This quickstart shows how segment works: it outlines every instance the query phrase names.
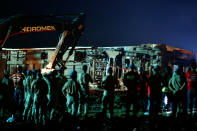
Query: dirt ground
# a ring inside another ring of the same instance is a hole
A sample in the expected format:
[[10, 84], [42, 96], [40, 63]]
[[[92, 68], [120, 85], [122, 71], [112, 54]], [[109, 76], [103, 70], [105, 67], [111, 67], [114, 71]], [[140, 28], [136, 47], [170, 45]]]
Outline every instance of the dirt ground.
[[172, 118], [170, 112], [163, 112], [161, 111], [158, 117], [154, 118], [150, 117], [148, 113], [149, 112], [143, 112], [139, 111], [137, 116], [139, 117], [135, 118], [132, 115], [132, 107], [131, 109], [130, 118], [126, 117], [126, 111], [124, 99], [125, 99], [125, 95], [123, 94], [116, 95], [115, 103], [114, 108], [114, 117], [111, 119], [107, 118], [109, 117], [104, 117], [101, 112], [101, 99], [102, 93], [100, 92], [96, 92], [96, 94], [95, 94], [90, 97], [89, 110], [88, 117], [85, 119], [80, 118], [75, 118], [71, 117], [66, 111], [62, 116], [62, 120], [60, 121], [46, 121], [46, 125], [44, 126], [39, 126], [35, 125], [32, 121], [25, 121], [19, 120], [12, 123], [5, 123], [6, 119], [1, 119], [0, 122], [0, 130], [26, 130], [26, 131], [33, 130], [47, 130], [64, 131], [64, 130], [68, 131], [72, 130], [81, 131], [110, 131], [114, 130], [129, 131], [137, 131], [135, 130], [144, 131], [160, 130], [171, 131], [175, 130], [188, 131], [197, 129], [197, 119], [195, 118], [189, 119], [191, 118]]

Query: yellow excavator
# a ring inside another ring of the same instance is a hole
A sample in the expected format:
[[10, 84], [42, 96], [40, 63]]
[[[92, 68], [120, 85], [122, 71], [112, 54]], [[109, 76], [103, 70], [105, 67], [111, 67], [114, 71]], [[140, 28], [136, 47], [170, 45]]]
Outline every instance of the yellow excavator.
[[[57, 44], [55, 52], [45, 69], [52, 70], [50, 69], [55, 69], [55, 66], [63, 67], [64, 68], [66, 63], [67, 63], [69, 58], [72, 54], [75, 47], [81, 35], [83, 34], [85, 25], [84, 26], [85, 20], [85, 16], [84, 12], [79, 14], [75, 14], [57, 15], [43, 15], [37, 16], [17, 15], [11, 16], [7, 18], [3, 19], [0, 19], [0, 49], [1, 51], [5, 44], [7, 39], [16, 35], [28, 33], [45, 32], [47, 32], [62, 31], [58, 44]], [[62, 59], [63, 55], [69, 50], [69, 54], [65, 61], [63, 63]], [[71, 48], [70, 50], [69, 48], [70, 46]]]

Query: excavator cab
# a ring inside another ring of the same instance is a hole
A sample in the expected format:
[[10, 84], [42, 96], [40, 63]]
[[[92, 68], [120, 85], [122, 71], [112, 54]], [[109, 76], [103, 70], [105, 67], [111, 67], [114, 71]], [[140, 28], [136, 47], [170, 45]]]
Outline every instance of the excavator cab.
[[[65, 68], [65, 65], [72, 54], [75, 47], [80, 37], [83, 34], [84, 30], [85, 16], [84, 12], [79, 14], [55, 15], [45, 15], [35, 16], [17, 15], [9, 17], [5, 19], [1, 19], [0, 22], [0, 49], [1, 51], [5, 44], [7, 39], [16, 35], [21, 34], [30, 33], [43, 32], [47, 32], [62, 31], [58, 44], [57, 44], [55, 52], [50, 61], [46, 67], [46, 69], [54, 69], [56, 65], [62, 68]], [[68, 51], [69, 47], [71, 47], [68, 54], [69, 54], [65, 62], [61, 61], [64, 54]]]

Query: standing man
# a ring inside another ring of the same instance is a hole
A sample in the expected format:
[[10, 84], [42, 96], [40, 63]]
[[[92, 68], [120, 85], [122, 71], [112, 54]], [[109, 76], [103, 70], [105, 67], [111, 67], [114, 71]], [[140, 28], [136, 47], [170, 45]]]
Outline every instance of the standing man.
[[160, 113], [161, 108], [162, 94], [162, 78], [160, 74], [160, 69], [158, 65], [154, 66], [154, 67], [152, 71], [152, 74], [150, 76], [148, 81], [150, 89], [150, 116], [156, 116], [157, 118], [159, 111]]
[[80, 80], [79, 80], [81, 88], [82, 94], [81, 93], [80, 97], [78, 112], [79, 116], [82, 112], [83, 109], [85, 119], [87, 117], [88, 109], [89, 93], [89, 84], [90, 82], [93, 83], [93, 79], [91, 77], [87, 72], [87, 67], [88, 69], [87, 65], [83, 65], [83, 71], [80, 77]]
[[22, 68], [23, 67], [19, 66], [17, 68], [17, 73], [13, 74], [11, 78], [13, 79], [15, 88], [14, 96], [15, 106], [15, 115], [17, 111], [18, 113], [19, 111], [19, 119], [22, 119], [22, 116], [24, 108], [24, 84], [23, 82], [25, 78], [22, 72]]
[[32, 86], [32, 91], [34, 94], [33, 107], [32, 111], [33, 110], [34, 119], [36, 124], [40, 124], [45, 125], [46, 115], [47, 108], [48, 96], [47, 98], [48, 90], [48, 86], [46, 82], [42, 77], [41, 73], [38, 70], [37, 75], [37, 76], [36, 80], [34, 80], [31, 86]]
[[48, 95], [48, 100], [49, 98], [48, 105], [48, 109], [50, 113], [50, 119], [51, 121], [54, 117], [54, 113], [58, 103], [57, 104], [57, 99], [58, 93], [57, 86], [58, 86], [56, 77], [57, 73], [57, 70], [54, 70], [50, 72], [48, 76], [49, 77], [44, 77], [44, 79], [45, 79], [47, 83], [49, 88]]
[[107, 115], [107, 107], [109, 103], [109, 109], [110, 117], [109, 116], [110, 120], [113, 116], [113, 112], [114, 100], [115, 96], [114, 95], [115, 87], [119, 86], [118, 85], [118, 80], [112, 75], [113, 71], [111, 67], [109, 67], [109, 69], [107, 71], [108, 74], [104, 77], [102, 81], [102, 85], [104, 89], [102, 100], [102, 111], [104, 115]]
[[[55, 81], [56, 86], [55, 87], [54, 92], [55, 90], [54, 95], [54, 101], [51, 112], [50, 113], [50, 120], [54, 119], [52, 120], [56, 119], [56, 120], [62, 116], [65, 111], [65, 98], [62, 92], [62, 89], [64, 85], [67, 81], [67, 79], [64, 75], [64, 68], [62, 68], [64, 67], [60, 68], [57, 70], [57, 74], [54, 80], [53, 78], [52, 80]], [[54, 115], [57, 114], [57, 116]]]
[[32, 87], [31, 85], [36, 78], [36, 73], [34, 69], [32, 73], [29, 73], [32, 71], [28, 70], [27, 71], [27, 75], [25, 83], [26, 91], [25, 107], [23, 114], [23, 120], [30, 120], [28, 119], [32, 118], [32, 113], [33, 97]]
[[[186, 99], [187, 101], [186, 97], [187, 87], [186, 89], [187, 83], [186, 78], [184, 73], [183, 70], [183, 66], [180, 65], [176, 67], [174, 71], [173, 75], [169, 82], [169, 88], [172, 92], [173, 96], [172, 98], [173, 106], [173, 117], [177, 117], [178, 115], [178, 113], [182, 110], [183, 113], [186, 113], [183, 115], [186, 115], [187, 108], [186, 103]], [[178, 108], [178, 110], [176, 109]], [[178, 112], [176, 111], [180, 111]]]
[[139, 77], [137, 73], [136, 71], [135, 73], [135, 68], [134, 64], [130, 64], [129, 67], [130, 67], [130, 71], [125, 74], [123, 80], [124, 84], [127, 88], [128, 89], [127, 92], [126, 99], [127, 97], [126, 102], [126, 116], [129, 117], [130, 109], [132, 103], [133, 105], [133, 116], [136, 117], [138, 109], [137, 100], [138, 102], [137, 97], [137, 89], [139, 81]]
[[[9, 78], [10, 76], [9, 72], [6, 71], [4, 74], [4, 77], [1, 82], [1, 87], [0, 87], [2, 92], [1, 92], [3, 96], [2, 102], [4, 103], [1, 103], [1, 107], [2, 105], [4, 109], [8, 109], [9, 113], [12, 113], [12, 120], [14, 120], [13, 115], [14, 111], [13, 113], [14, 109], [13, 111], [14, 106], [13, 108], [14, 100], [14, 92], [15, 88], [14, 90], [14, 85], [13, 81]], [[3, 116], [5, 113], [6, 112], [3, 112]]]
[[148, 93], [147, 80], [146, 74], [144, 72], [143, 67], [139, 67], [138, 69], [139, 81], [137, 91], [138, 103], [140, 110], [141, 111], [145, 112], [146, 110], [147, 94]]
[[77, 73], [76, 71], [72, 71], [70, 74], [71, 79], [66, 82], [62, 89], [62, 93], [63, 93], [67, 100], [67, 101], [66, 105], [67, 103], [68, 113], [69, 113], [73, 116], [76, 117], [78, 109], [79, 96], [81, 92], [81, 88], [79, 83], [77, 81]]
[[191, 65], [191, 70], [186, 73], [187, 83], [187, 88], [188, 86], [187, 93], [187, 111], [189, 115], [189, 111], [190, 112], [190, 116], [192, 117], [194, 116], [193, 109], [197, 108], [196, 107], [197, 91], [197, 75], [196, 68], [196, 64], [194, 61]]

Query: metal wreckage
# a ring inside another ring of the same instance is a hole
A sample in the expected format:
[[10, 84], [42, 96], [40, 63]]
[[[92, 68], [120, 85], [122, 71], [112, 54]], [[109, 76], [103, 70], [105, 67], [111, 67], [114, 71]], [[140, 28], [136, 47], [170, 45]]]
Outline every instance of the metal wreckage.
[[[168, 46], [164, 44], [143, 44], [135, 46], [128, 46], [106, 47], [84, 47], [76, 46], [78, 41], [84, 30], [85, 15], [82, 13], [80, 14], [74, 14], [55, 16], [57, 15], [39, 16], [24, 16], [20, 15], [11, 17], [2, 21], [0, 25], [0, 43], [1, 47], [0, 58], [1, 63], [0, 70], [0, 80], [3, 76], [3, 72], [6, 70], [12, 74], [16, 72], [17, 66], [21, 66], [25, 69], [34, 70], [32, 69], [40, 68], [43, 74], [51, 71], [60, 67], [65, 67], [66, 69], [64, 73], [69, 78], [68, 74], [73, 69], [80, 73], [82, 70], [82, 65], [86, 64], [89, 68], [89, 72], [95, 81], [95, 85], [91, 87], [98, 87], [103, 77], [106, 73], [106, 69], [110, 66], [113, 67], [114, 73], [120, 81], [121, 85], [122, 85], [120, 90], [126, 89], [122, 83], [122, 78], [125, 72], [127, 72], [130, 63], [134, 63], [136, 67], [143, 67], [145, 71], [149, 72], [154, 65], [158, 65], [161, 67], [161, 71], [163, 71], [165, 67], [170, 66], [172, 67], [180, 64], [184, 66], [184, 71], [186, 71], [192, 62], [196, 61], [195, 55], [193, 52], [178, 48]], [[55, 48], [31, 48], [15, 49], [3, 48], [5, 43], [8, 38], [18, 34], [25, 33], [44, 32], [55, 31], [60, 30], [64, 32], [61, 35], [58, 43]]]
[[[145, 71], [149, 72], [151, 68], [155, 65], [159, 65], [161, 67], [161, 71], [163, 71], [165, 67], [170, 66], [172, 67], [176, 65], [180, 64], [184, 66], [184, 71], [187, 71], [191, 63], [196, 60], [195, 54], [193, 52], [185, 50], [178, 48], [171, 47], [163, 44], [144, 44], [136, 46], [102, 47], [75, 47], [73, 51], [72, 55], [69, 56], [69, 52], [73, 50], [70, 46], [67, 52], [62, 55], [61, 61], [66, 67], [65, 74], [69, 79], [69, 72], [74, 69], [78, 72], [82, 72], [82, 65], [88, 65], [89, 69], [89, 73], [98, 85], [105, 74], [106, 76], [106, 70], [109, 66], [113, 67], [114, 73], [117, 77], [121, 80], [125, 72], [127, 72], [129, 64], [133, 62], [136, 67], [143, 67]], [[25, 69], [34, 70], [32, 69], [40, 68], [42, 71], [42, 73], [46, 73], [58, 68], [58, 64], [55, 65], [53, 61], [57, 53], [57, 48], [42, 48], [20, 49], [13, 49], [3, 48], [1, 54], [1, 75], [6, 70], [12, 74], [16, 72], [16, 67], [21, 66]], [[54, 64], [53, 68], [49, 68], [48, 66]], [[55, 61], [59, 63], [59, 60]]]

